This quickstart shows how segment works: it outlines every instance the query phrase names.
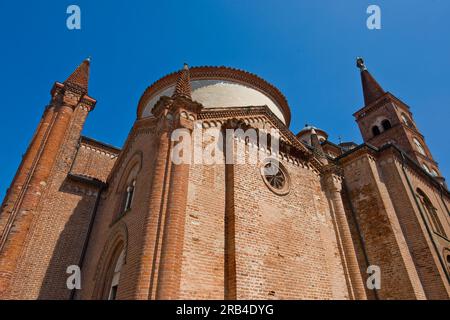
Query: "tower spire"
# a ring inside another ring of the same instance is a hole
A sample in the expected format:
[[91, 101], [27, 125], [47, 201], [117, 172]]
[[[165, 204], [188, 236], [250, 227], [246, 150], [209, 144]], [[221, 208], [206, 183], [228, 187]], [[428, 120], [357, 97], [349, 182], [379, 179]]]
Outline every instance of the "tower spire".
[[72, 86], [78, 89], [84, 93], [88, 93], [88, 86], [90, 70], [90, 66], [91, 58], [89, 57], [83, 61], [67, 79], [64, 83], [64, 84]]
[[179, 71], [179, 77], [178, 77], [176, 85], [175, 90], [172, 96], [174, 98], [179, 97], [183, 97], [191, 100], [191, 92], [190, 73], [189, 68], [187, 64], [185, 62], [183, 69]]
[[365, 66], [363, 58], [359, 57], [357, 59], [357, 66], [361, 72], [361, 78], [364, 97], [365, 105], [368, 105], [376, 100], [386, 93], [383, 89], [369, 72]]

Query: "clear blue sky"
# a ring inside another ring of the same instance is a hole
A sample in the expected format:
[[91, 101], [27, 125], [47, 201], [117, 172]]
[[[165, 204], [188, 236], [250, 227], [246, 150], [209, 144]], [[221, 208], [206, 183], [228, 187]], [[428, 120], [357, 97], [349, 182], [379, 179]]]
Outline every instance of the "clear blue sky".
[[[92, 55], [90, 94], [99, 101], [96, 110], [90, 114], [84, 130], [85, 135], [118, 146], [122, 145], [135, 119], [138, 100], [147, 86], [164, 75], [180, 68], [185, 61], [192, 65], [224, 65], [244, 69], [257, 74], [277, 86], [287, 96], [292, 112], [291, 130], [295, 133], [308, 122], [328, 131], [333, 142], [340, 136], [345, 140], [362, 141], [352, 115], [363, 103], [359, 73], [355, 66], [355, 56], [363, 56], [369, 69], [383, 87], [410, 105], [416, 121], [444, 175], [450, 179], [450, 160], [447, 125], [450, 115], [450, 0], [371, 1], [357, 0], [335, 1], [316, 0], [268, 1], [257, 0], [127, 1], [86, 0], [62, 1], [4, 1], [0, 3], [1, 67], [0, 83], [2, 122], [0, 134], [2, 155], [0, 159], [0, 195], [1, 199], [10, 183], [50, 97], [49, 91], [55, 81], [63, 81], [86, 56]], [[82, 31], [69, 31], [66, 27], [66, 10], [69, 4], [78, 4], [82, 11]], [[382, 30], [366, 29], [366, 10], [369, 4], [378, 4], [382, 11]]]

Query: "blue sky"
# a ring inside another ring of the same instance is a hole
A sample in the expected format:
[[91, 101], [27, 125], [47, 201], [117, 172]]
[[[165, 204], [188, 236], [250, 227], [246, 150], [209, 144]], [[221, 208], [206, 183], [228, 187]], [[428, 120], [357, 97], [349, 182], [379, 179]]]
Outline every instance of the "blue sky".
[[[359, 131], [352, 115], [363, 103], [359, 73], [355, 66], [355, 56], [363, 56], [369, 69], [383, 87], [410, 105], [416, 121], [444, 175], [450, 177], [449, 145], [446, 125], [450, 116], [450, 18], [450, 0], [371, 1], [357, 0], [335, 1], [329, 0], [293, 1], [241, 0], [143, 1], [53, 1], [0, 1], [1, 68], [0, 87], [3, 121], [0, 127], [1, 150], [0, 165], [0, 194], [2, 198], [10, 183], [50, 97], [49, 93], [54, 81], [63, 81], [86, 56], [92, 56], [90, 95], [98, 100], [97, 108], [90, 114], [83, 134], [117, 146], [122, 145], [135, 119], [137, 103], [145, 88], [162, 76], [180, 68], [185, 61], [192, 65], [224, 65], [243, 69], [255, 73], [277, 86], [287, 96], [292, 112], [291, 130], [296, 133], [308, 122], [329, 131], [331, 141], [337, 141], [339, 135], [343, 140], [361, 142]], [[72, 32], [66, 28], [66, 9], [71, 4], [79, 5], [82, 12], [82, 30]], [[366, 26], [366, 9], [371, 4], [379, 5], [382, 13], [382, 30], [368, 30]]]

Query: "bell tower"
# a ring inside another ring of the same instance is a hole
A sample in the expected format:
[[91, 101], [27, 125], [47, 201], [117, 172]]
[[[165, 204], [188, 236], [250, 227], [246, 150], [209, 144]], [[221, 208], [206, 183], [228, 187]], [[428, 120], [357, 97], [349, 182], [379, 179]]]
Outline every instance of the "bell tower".
[[364, 142], [372, 145], [376, 147], [381, 147], [386, 144], [390, 143], [394, 144], [404, 151], [422, 167], [426, 171], [431, 175], [443, 181], [437, 163], [434, 159], [425, 141], [424, 137], [418, 129], [408, 105], [403, 102], [390, 93], [385, 91], [370, 73], [364, 63], [363, 59], [359, 57], [357, 60], [357, 66], [360, 70], [364, 100], [364, 107], [355, 113], [354, 116], [361, 132]]

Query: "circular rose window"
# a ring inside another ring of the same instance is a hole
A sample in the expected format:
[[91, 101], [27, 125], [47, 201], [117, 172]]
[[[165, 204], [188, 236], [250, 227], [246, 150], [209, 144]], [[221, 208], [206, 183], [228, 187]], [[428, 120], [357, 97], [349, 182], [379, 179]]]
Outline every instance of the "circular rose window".
[[276, 160], [270, 160], [265, 162], [261, 169], [261, 173], [264, 181], [267, 186], [275, 193], [280, 195], [284, 195], [289, 193], [290, 187], [290, 181], [286, 171], [282, 165]]

